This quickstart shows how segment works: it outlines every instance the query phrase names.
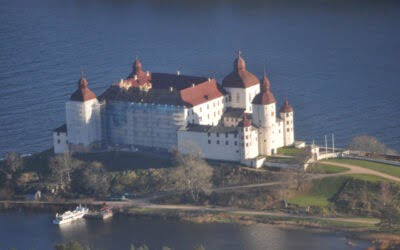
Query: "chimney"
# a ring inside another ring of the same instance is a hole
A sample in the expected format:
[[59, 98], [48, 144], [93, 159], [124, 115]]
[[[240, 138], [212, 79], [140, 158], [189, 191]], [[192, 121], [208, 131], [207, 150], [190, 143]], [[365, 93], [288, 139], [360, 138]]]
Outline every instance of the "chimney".
[[149, 77], [150, 76], [150, 72], [148, 71], [146, 71], [146, 76]]
[[195, 83], [191, 83], [193, 84], [190, 86], [195, 87]]
[[138, 80], [138, 76], [136, 75], [134, 75], [134, 80]]
[[177, 76], [180, 76], [181, 74], [181, 72], [179, 70], [176, 72]]
[[171, 85], [169, 88], [170, 92], [173, 92], [174, 89]]
[[212, 81], [211, 80], [211, 78], [208, 78], [208, 82]]

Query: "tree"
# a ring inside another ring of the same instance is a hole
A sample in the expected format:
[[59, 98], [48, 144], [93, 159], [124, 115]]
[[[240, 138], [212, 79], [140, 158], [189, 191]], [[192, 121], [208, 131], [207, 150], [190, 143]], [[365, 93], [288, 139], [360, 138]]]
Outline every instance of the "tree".
[[386, 150], [386, 146], [382, 143], [380, 142], [374, 137], [366, 135], [362, 135], [360, 136], [354, 137], [351, 141], [348, 146], [348, 149], [355, 151], [366, 152], [373, 154], [384, 154]]
[[383, 206], [386, 206], [386, 204], [391, 203], [393, 199], [392, 191], [391, 188], [391, 184], [387, 182], [381, 182], [380, 187], [380, 198], [383, 204]]
[[206, 163], [200, 150], [197, 146], [193, 145], [188, 145], [185, 147], [186, 153], [176, 153], [175, 159], [177, 164], [175, 171], [172, 171], [171, 178], [178, 189], [184, 190], [190, 193], [192, 200], [197, 203], [199, 200], [201, 193], [208, 193], [212, 187], [212, 183], [211, 181], [213, 173], [213, 169]]
[[86, 248], [79, 243], [80, 242], [75, 241], [72, 241], [65, 244], [57, 244], [54, 246], [55, 250], [83, 250], [88, 249], [90, 248]]
[[294, 169], [293, 174], [293, 180], [296, 185], [296, 190], [298, 191], [302, 190], [303, 186], [307, 179], [307, 174], [304, 168], [304, 166], [311, 158], [312, 157], [311, 152], [308, 148], [306, 148], [297, 152], [295, 156], [294, 155], [294, 159], [298, 166]]
[[92, 162], [88, 165], [78, 171], [74, 176], [73, 181], [73, 187], [75, 191], [81, 192], [86, 194], [95, 195], [103, 195], [107, 193], [110, 187], [110, 182], [107, 174], [101, 162]]
[[195, 246], [194, 249], [195, 250], [205, 250], [205, 247], [201, 244], [199, 244]]
[[400, 208], [393, 204], [389, 204], [381, 208], [381, 225], [385, 225], [389, 228], [390, 228], [394, 225], [399, 225], [400, 223]]
[[5, 173], [7, 181], [12, 179], [14, 174], [23, 166], [23, 160], [19, 154], [15, 152], [7, 152], [5, 156], [5, 168], [3, 169], [3, 173]]
[[51, 172], [52, 177], [59, 186], [63, 189], [70, 186], [71, 180], [71, 175], [74, 170], [79, 167], [79, 163], [74, 159], [72, 157], [69, 153], [65, 153], [63, 154], [59, 154], [53, 157], [49, 160], [49, 164]]

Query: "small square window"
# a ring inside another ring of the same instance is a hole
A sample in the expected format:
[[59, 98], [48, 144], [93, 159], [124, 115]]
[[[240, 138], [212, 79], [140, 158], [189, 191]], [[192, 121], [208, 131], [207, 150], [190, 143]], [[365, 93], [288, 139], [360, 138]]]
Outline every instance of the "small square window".
[[225, 145], [228, 145], [230, 143], [227, 141], [225, 141]]
[[219, 144], [219, 140], [217, 140], [217, 144]]
[[211, 144], [211, 140], [208, 140], [208, 144]]
[[235, 144], [236, 147], [238, 144], [238, 142], [236, 140], [234, 144]]

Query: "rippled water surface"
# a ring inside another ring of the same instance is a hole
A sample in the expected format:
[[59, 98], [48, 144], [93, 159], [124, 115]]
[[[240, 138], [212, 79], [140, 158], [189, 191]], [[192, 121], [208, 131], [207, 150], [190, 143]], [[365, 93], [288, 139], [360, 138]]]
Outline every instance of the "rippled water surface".
[[232, 63], [238, 48], [242, 49], [249, 70], [261, 77], [264, 65], [272, 84], [272, 91], [281, 104], [286, 95], [296, 111], [296, 135], [298, 139], [322, 141], [325, 134], [335, 133], [337, 145], [345, 145], [352, 136], [359, 134], [370, 134], [376, 136], [391, 147], [400, 150], [400, 84], [399, 80], [400, 64], [400, 3], [385, 1], [170, 1], [145, 1], [35, 0], [0, 0], [0, 155], [9, 150], [24, 152], [35, 152], [51, 147], [51, 130], [65, 122], [65, 102], [74, 90], [82, 67], [92, 89], [99, 94], [113, 82], [127, 76], [131, 69], [131, 63], [138, 54], [146, 70], [161, 72], [174, 72], [178, 70], [185, 74], [212, 76], [220, 80], [231, 71]]

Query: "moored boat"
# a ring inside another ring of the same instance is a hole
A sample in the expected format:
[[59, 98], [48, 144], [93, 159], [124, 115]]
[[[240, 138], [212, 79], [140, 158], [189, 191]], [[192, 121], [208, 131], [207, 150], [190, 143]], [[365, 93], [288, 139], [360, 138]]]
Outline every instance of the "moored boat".
[[54, 224], [61, 225], [66, 224], [79, 219], [83, 218], [89, 211], [89, 209], [80, 205], [73, 211], [67, 211], [62, 214], [58, 214], [57, 212], [55, 219], [53, 221]]

